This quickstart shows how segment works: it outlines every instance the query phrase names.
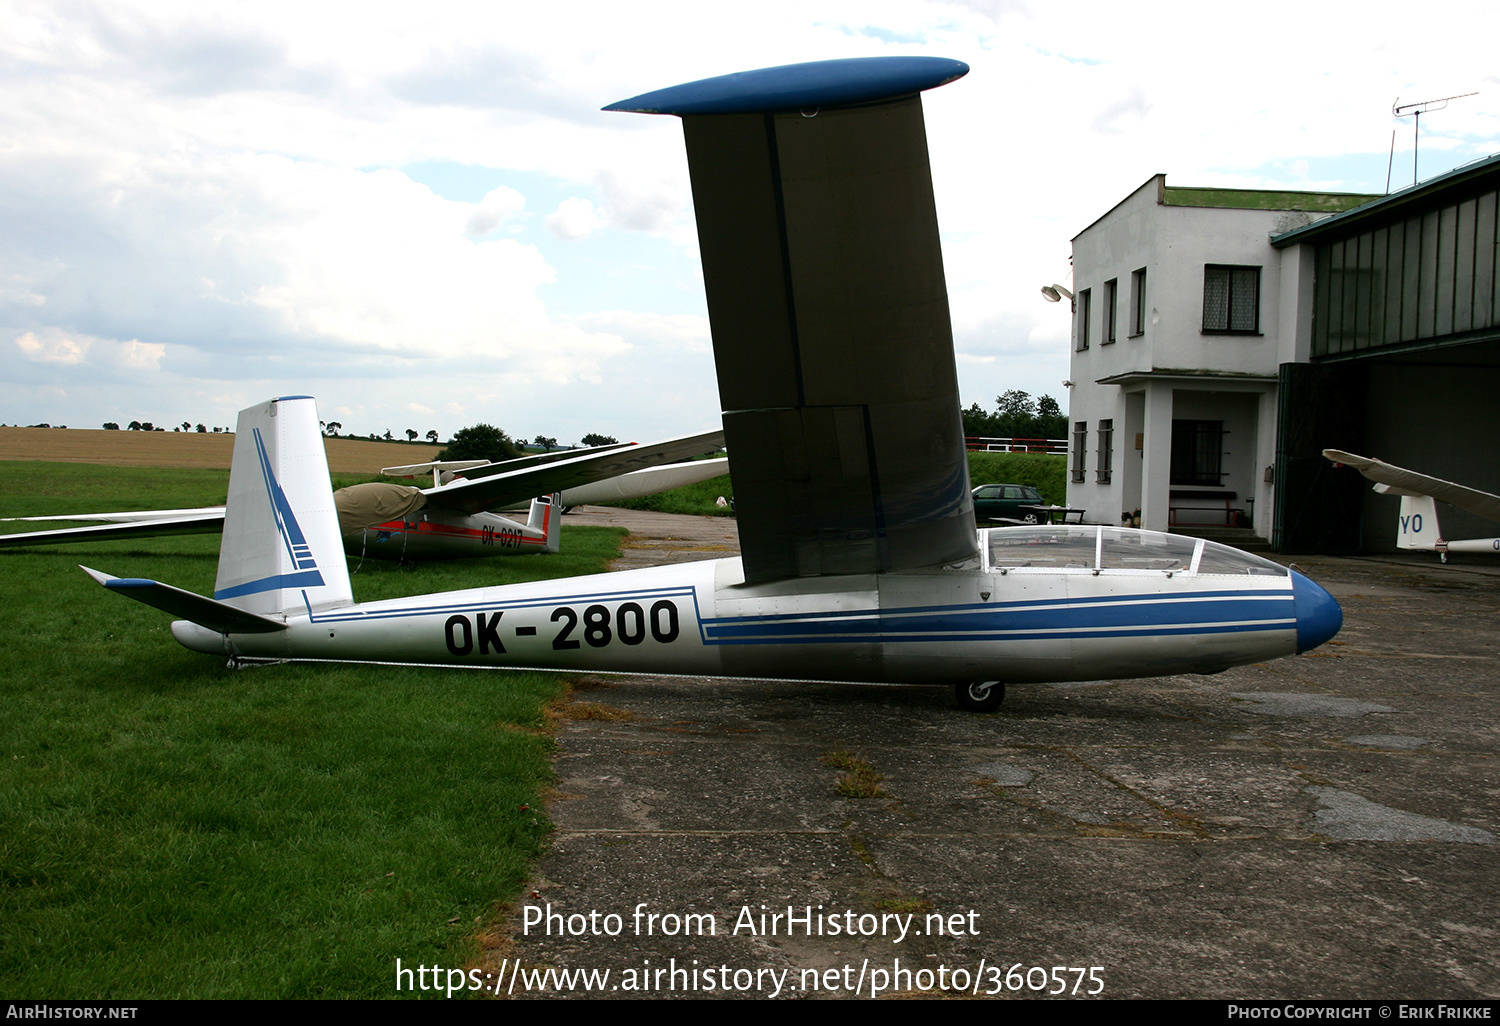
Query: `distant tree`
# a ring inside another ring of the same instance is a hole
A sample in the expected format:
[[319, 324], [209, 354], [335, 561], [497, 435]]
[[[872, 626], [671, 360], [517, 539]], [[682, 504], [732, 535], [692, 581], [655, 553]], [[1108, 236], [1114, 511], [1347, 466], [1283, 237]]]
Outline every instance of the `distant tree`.
[[411, 429], [406, 429], [405, 433], [407, 436], [409, 441], [415, 441], [418, 437], [418, 431]]
[[582, 445], [588, 447], [618, 444], [618, 440], [614, 437], [596, 433], [590, 433], [584, 435], [581, 440]]
[[439, 460], [483, 459], [497, 461], [515, 458], [520, 454], [514, 442], [506, 432], [488, 424], [479, 424], [460, 429], [452, 435], [447, 447], [437, 455]]
[[993, 415], [984, 411], [977, 403], [973, 403], [969, 409], [961, 411], [964, 434], [968, 437], [998, 437], [998, 429]]
[[339, 432], [343, 426], [340, 422], [327, 422], [327, 432], [333, 437], [339, 437]]
[[115, 422], [107, 422], [103, 424], [103, 430], [120, 430], [119, 424]]
[[197, 433], [206, 433], [206, 428], [204, 424], [200, 423], [195, 428]]
[[141, 422], [139, 425], [139, 430], [151, 432], [156, 430], [152, 422]]
[[382, 439], [389, 441], [393, 440], [393, 436], [390, 429], [386, 429]]
[[128, 424], [127, 429], [133, 431], [138, 431], [143, 430], [143, 425], [138, 421], [133, 420]]
[[436, 444], [439, 440], [439, 436], [437, 430], [429, 430], [425, 436], [429, 442]]
[[1057, 400], [1046, 394], [1035, 400], [1026, 391], [1014, 389], [1005, 392], [996, 398], [997, 411], [992, 414], [985, 411], [976, 403], [961, 412], [965, 436], [973, 437], [1041, 439], [1039, 438], [1065, 438], [1068, 432], [1068, 421]]
[[558, 447], [556, 438], [539, 435], [533, 439], [533, 444], [541, 448], [545, 451], [549, 451], [553, 448]]
[[1038, 400], [1038, 437], [1061, 439], [1068, 436], [1068, 417], [1061, 409], [1058, 401], [1049, 395], [1041, 395]]
[[182, 431], [186, 432], [191, 430], [191, 423], [186, 421], [182, 423], [181, 428]]
[[997, 424], [1003, 437], [1034, 437], [1036, 414], [1036, 404], [1028, 392], [1012, 388], [997, 397]]

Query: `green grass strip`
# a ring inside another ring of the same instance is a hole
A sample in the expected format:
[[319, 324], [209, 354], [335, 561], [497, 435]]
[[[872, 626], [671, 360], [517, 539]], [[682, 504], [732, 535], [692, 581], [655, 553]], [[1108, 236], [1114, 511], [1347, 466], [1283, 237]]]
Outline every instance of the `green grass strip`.
[[[79, 562], [122, 576], [152, 577], [206, 594], [213, 587], [218, 536], [0, 550], [9, 649], [0, 677], [0, 992], [14, 998], [285, 998], [394, 996], [394, 963], [460, 966], [477, 955], [476, 941], [523, 885], [549, 826], [540, 809], [552, 751], [547, 705], [564, 693], [564, 680], [553, 674], [296, 664], [230, 671], [220, 659], [188, 652], [171, 640], [167, 615], [106, 593], [76, 569]], [[224, 472], [143, 470], [66, 465], [67, 474], [49, 474], [30, 463], [0, 465], [0, 516], [197, 505], [222, 501]], [[356, 599], [366, 600], [601, 571], [619, 549], [619, 529], [566, 527], [560, 554], [400, 566], [367, 560], [353, 579]]]

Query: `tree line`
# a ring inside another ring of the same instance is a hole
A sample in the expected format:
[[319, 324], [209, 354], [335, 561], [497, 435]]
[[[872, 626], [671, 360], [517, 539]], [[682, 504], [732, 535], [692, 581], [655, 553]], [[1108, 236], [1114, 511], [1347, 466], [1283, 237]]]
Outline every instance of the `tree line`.
[[[447, 446], [438, 456], [438, 460], [461, 460], [484, 459], [493, 462], [516, 458], [522, 455], [525, 442], [513, 439], [507, 432], [487, 423], [483, 423], [463, 428], [454, 433]], [[619, 444], [614, 437], [592, 432], [582, 436], [581, 445], [586, 447]], [[560, 445], [555, 437], [536, 435], [530, 445], [548, 452], [560, 448], [573, 448]]]
[[996, 398], [996, 412], [988, 413], [975, 403], [961, 413], [965, 435], [969, 437], [1045, 439], [1066, 439], [1068, 432], [1068, 418], [1054, 398], [1046, 394], [1034, 399], [1028, 392], [1013, 389], [1005, 392]]

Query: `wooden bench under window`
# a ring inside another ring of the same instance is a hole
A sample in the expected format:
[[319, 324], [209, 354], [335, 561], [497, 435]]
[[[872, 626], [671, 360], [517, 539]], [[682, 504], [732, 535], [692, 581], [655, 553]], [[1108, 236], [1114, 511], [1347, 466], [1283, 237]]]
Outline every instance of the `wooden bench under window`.
[[1235, 507], [1234, 503], [1238, 496], [1236, 492], [1217, 489], [1192, 490], [1172, 489], [1169, 493], [1169, 526], [1174, 527], [1179, 525], [1178, 513], [1188, 511], [1223, 513], [1223, 526], [1232, 527], [1236, 525], [1238, 516], [1243, 515], [1243, 509]]

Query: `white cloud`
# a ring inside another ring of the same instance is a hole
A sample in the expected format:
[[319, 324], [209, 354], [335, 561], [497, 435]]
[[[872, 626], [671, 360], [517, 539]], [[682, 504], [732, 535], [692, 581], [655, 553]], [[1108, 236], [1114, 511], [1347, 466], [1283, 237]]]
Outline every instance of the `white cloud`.
[[[705, 323], [682, 312], [702, 308], [683, 266], [697, 245], [681, 128], [676, 119], [599, 112], [604, 103], [691, 79], [794, 61], [897, 53], [951, 56], [971, 63], [971, 75], [924, 98], [964, 395], [1055, 391], [1067, 368], [1067, 313], [1042, 303], [1037, 286], [1065, 279], [1069, 238], [1158, 170], [1182, 185], [1380, 189], [1393, 127], [1397, 129], [1397, 182], [1410, 166], [1410, 121], [1392, 122], [1389, 100], [1485, 91], [1422, 119], [1423, 175], [1500, 148], [1490, 36], [1450, 28], [1494, 20], [1485, 4], [1445, 3], [1443, 17], [1411, 22], [1394, 3], [1371, 0], [1353, 20], [1340, 8], [1268, 0], [1255, 13], [1174, 3], [1045, 5], [1010, 2], [768, 0], [755, 8], [673, 4], [669, 17], [643, 17], [635, 7], [451, 4], [413, 11], [268, 0], [249, 6], [191, 4], [185, 0], [60, 4], [10, 0], [0, 32], [0, 59], [8, 67], [0, 129], [0, 338], [14, 339], [18, 381], [0, 385], [0, 397], [22, 420], [85, 421], [128, 394], [129, 418], [232, 423], [235, 408], [281, 390], [318, 393], [350, 430], [397, 429], [420, 405], [444, 434], [475, 418], [565, 438], [564, 422], [622, 437], [690, 430], [716, 411]], [[496, 169], [485, 195], [447, 199], [389, 169], [428, 161]]]
[[600, 226], [601, 222], [592, 202], [585, 198], [571, 197], [562, 201], [554, 212], [545, 219], [546, 228], [560, 238], [570, 240], [584, 239]]
[[54, 333], [45, 341], [38, 339], [35, 333], [27, 332], [15, 338], [15, 345], [26, 358], [34, 362], [67, 365], [83, 363], [92, 340], [86, 339], [71, 339]]
[[48, 328], [39, 332], [26, 331], [13, 340], [23, 356], [34, 363], [72, 367], [88, 363], [99, 367], [135, 371], [150, 371], [158, 368], [165, 353], [165, 345], [157, 343], [144, 343], [137, 339], [118, 341]]
[[525, 197], [515, 190], [505, 186], [499, 186], [485, 195], [483, 199], [473, 210], [464, 228], [464, 234], [470, 236], [481, 236], [489, 233], [511, 220], [522, 211], [525, 204]]

